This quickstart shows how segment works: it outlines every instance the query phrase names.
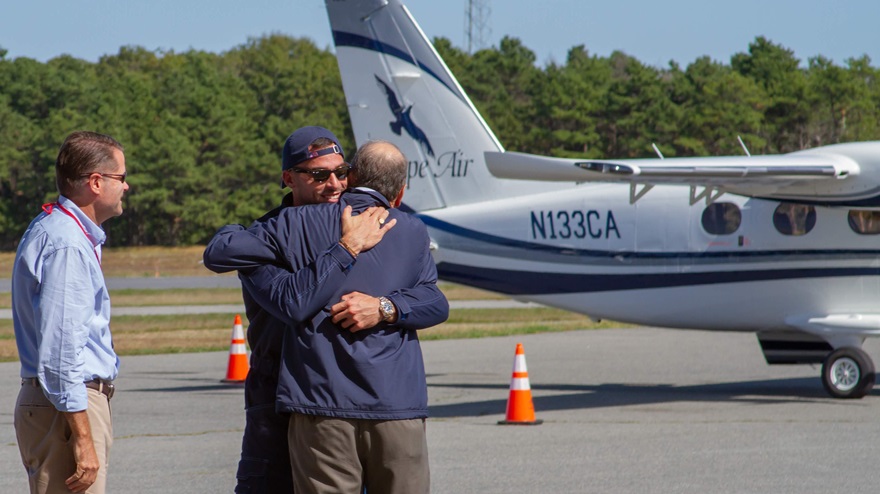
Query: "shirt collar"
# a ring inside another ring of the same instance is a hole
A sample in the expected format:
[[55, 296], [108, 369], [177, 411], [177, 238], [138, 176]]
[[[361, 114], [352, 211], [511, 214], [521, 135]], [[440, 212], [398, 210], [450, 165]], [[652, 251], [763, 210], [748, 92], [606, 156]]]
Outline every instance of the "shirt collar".
[[348, 192], [357, 193], [361, 193], [366, 194], [370, 196], [387, 208], [390, 208], [390, 201], [381, 194], [375, 190], [367, 187], [356, 187], [352, 189], [349, 189]]
[[86, 235], [94, 247], [101, 245], [106, 241], [106, 234], [102, 228], [96, 224], [71, 200], [60, 194], [58, 203], [73, 214], [80, 223]]

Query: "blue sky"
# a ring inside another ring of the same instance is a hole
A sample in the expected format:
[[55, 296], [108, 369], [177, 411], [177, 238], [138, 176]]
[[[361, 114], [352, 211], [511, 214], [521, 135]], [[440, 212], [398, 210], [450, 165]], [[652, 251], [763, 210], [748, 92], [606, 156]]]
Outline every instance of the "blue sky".
[[[684, 66], [703, 54], [727, 64], [732, 54], [746, 51], [750, 42], [760, 34], [792, 50], [802, 62], [820, 53], [841, 65], [848, 58], [869, 54], [875, 67], [880, 65], [880, 0], [742, 0], [735, 2], [715, 2], [704, 0], [540, 0], [489, 0], [489, 45], [496, 45], [503, 34], [517, 37], [537, 55], [539, 65], [551, 60], [563, 63], [569, 48], [583, 43], [591, 53], [605, 56], [618, 49], [649, 65], [664, 66], [672, 59]], [[227, 51], [252, 37], [275, 32], [312, 39], [321, 47], [330, 47], [331, 38], [323, 0], [8, 0], [0, 12], [0, 46], [9, 51], [7, 58], [28, 57], [44, 61], [64, 53], [95, 62], [103, 54], [116, 54], [120, 46], [131, 45], [181, 52], [191, 48], [216, 52]], [[408, 0], [406, 4], [429, 37], [444, 36], [461, 48], [466, 45], [464, 16], [467, 0]]]

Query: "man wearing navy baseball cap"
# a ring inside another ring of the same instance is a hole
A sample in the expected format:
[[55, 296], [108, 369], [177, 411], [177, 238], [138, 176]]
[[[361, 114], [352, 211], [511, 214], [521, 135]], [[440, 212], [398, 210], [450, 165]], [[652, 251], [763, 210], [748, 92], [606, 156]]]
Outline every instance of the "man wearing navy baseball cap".
[[282, 187], [290, 187], [292, 194], [292, 205], [296, 206], [329, 202], [337, 202], [341, 193], [347, 186], [347, 177], [351, 168], [344, 160], [344, 153], [335, 135], [327, 129], [317, 126], [309, 126], [298, 129], [286, 139], [282, 153]]
[[[260, 306], [248, 292], [242, 289], [248, 321], [247, 339], [251, 352], [251, 368], [245, 382], [246, 423], [242, 441], [242, 450], [237, 472], [236, 493], [293, 493], [292, 477], [287, 436], [289, 416], [276, 413], [275, 404], [283, 336], [287, 324], [274, 317]], [[285, 195], [280, 206], [268, 212], [254, 223], [266, 221], [277, 216], [283, 208], [337, 201], [348, 185], [349, 166], [344, 160], [344, 152], [336, 136], [325, 127], [307, 126], [294, 131], [285, 141], [282, 153], [282, 173], [281, 188], [289, 187], [291, 192]], [[210, 247], [205, 251], [205, 266], [218, 271], [218, 265]]]
[[[289, 240], [307, 245], [316, 256], [307, 266], [288, 258], [275, 260], [277, 264], [285, 267], [294, 275], [289, 290], [298, 295], [288, 303], [310, 308], [301, 310], [312, 318], [313, 306], [320, 309], [332, 306], [355, 322], [352, 331], [372, 328], [390, 317], [397, 318], [398, 310], [395, 300], [409, 301], [411, 320], [417, 322], [437, 312], [431, 304], [419, 302], [433, 300], [442, 295], [434, 284], [403, 288], [380, 298], [357, 292], [345, 294], [342, 301], [334, 299], [360, 253], [375, 246], [397, 221], [384, 222], [389, 212], [383, 207], [370, 207], [353, 217], [349, 205], [342, 214], [338, 242], [328, 245], [311, 245], [308, 237]], [[245, 383], [246, 423], [242, 441], [242, 451], [237, 473], [236, 493], [293, 493], [293, 487], [288, 439], [289, 414], [276, 413], [276, 399], [284, 336], [301, 321], [282, 320], [262, 307], [249, 290], [256, 289], [243, 281], [243, 297], [249, 323], [247, 337], [251, 352], [251, 368]], [[274, 221], [286, 207], [338, 202], [348, 185], [351, 168], [335, 135], [323, 127], [309, 126], [298, 129], [286, 139], [282, 154], [282, 186], [292, 189], [279, 206], [258, 219], [253, 225]], [[257, 252], [267, 247], [256, 237], [244, 236], [246, 240], [231, 234], [245, 229], [242, 225], [227, 225], [218, 231], [205, 249], [203, 265], [217, 273], [239, 269], [249, 273], [264, 268], [255, 263]]]

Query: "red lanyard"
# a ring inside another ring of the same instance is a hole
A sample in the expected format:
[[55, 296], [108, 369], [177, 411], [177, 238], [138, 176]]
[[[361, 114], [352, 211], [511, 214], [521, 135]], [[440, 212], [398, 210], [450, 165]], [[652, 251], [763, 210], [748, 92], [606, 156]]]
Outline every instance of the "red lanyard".
[[[53, 211], [53, 208], [56, 206], [65, 214], [74, 220], [91, 244], [91, 236], [88, 234], [78, 218], [60, 204], [60, 202], [55, 203], [47, 203], [42, 206], [43, 211], [50, 215]], [[93, 250], [100, 266], [101, 260], [97, 253], [97, 249], [93, 246]]]

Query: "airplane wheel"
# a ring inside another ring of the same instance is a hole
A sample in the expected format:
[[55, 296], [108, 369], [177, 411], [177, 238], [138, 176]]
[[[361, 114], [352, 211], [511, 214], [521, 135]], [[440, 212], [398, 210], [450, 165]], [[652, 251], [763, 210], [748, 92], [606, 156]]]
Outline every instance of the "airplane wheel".
[[870, 392], [875, 382], [875, 372], [874, 365], [870, 357], [862, 349], [853, 347], [845, 347], [834, 351], [826, 357], [822, 367], [822, 379], [823, 385], [828, 393], [835, 398], [852, 399], [862, 398]]

